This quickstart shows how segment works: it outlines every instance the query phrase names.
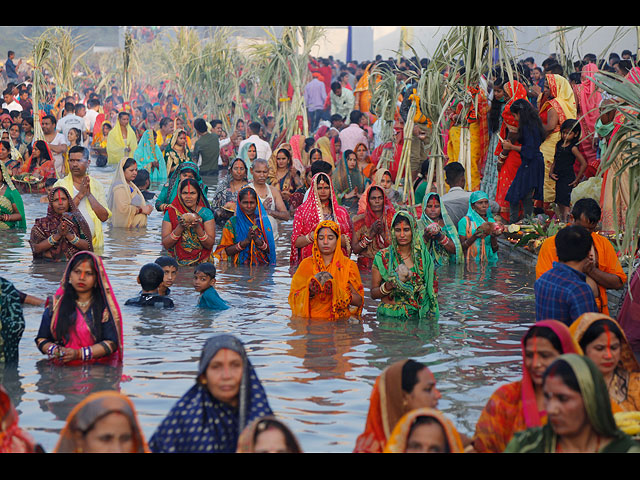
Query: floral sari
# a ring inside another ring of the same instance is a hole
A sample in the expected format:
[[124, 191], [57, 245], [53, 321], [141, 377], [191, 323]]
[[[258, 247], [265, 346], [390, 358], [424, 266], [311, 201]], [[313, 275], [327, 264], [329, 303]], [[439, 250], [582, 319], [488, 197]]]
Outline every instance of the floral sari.
[[179, 134], [183, 133], [186, 135], [185, 129], [178, 129], [173, 134], [169, 145], [165, 148], [164, 157], [166, 164], [166, 170], [169, 175], [183, 162], [192, 162], [191, 150], [189, 148], [187, 142], [183, 147], [184, 151], [180, 152], [175, 150], [175, 147]]
[[[203, 247], [198, 237], [198, 235], [194, 227], [190, 227], [184, 229], [180, 238], [174, 246], [168, 249], [169, 255], [175, 259], [181, 266], [192, 265], [197, 265], [204, 262], [214, 262], [214, 257], [212, 249]], [[170, 223], [172, 230], [176, 228], [180, 221], [180, 219], [184, 214], [196, 213], [201, 217], [204, 222], [214, 219], [213, 212], [209, 209], [209, 204], [198, 186], [199, 199], [195, 210], [191, 210], [185, 206], [179, 194], [178, 193], [166, 211], [163, 221]]]
[[355, 196], [349, 199], [345, 199], [345, 194], [350, 192], [355, 189], [358, 194], [363, 194], [366, 184], [366, 179], [357, 163], [353, 170], [348, 168], [346, 156], [343, 154], [342, 161], [338, 163], [337, 167], [332, 174], [332, 179], [334, 187], [339, 203], [347, 208], [351, 211], [357, 211], [359, 197]]
[[[79, 239], [86, 240], [89, 244], [89, 250], [93, 251], [91, 230], [87, 222], [77, 207], [68, 191], [63, 187], [54, 187], [48, 195], [49, 204], [46, 217], [36, 219], [31, 231], [30, 242], [32, 249], [38, 244], [47, 239], [57, 231], [63, 221], [68, 221], [71, 230]], [[70, 260], [74, 255], [80, 251], [77, 247], [72, 244], [63, 236], [58, 243], [42, 254], [36, 254], [34, 251], [34, 258], [47, 258], [55, 260]], [[54, 212], [53, 203], [56, 197], [63, 194], [67, 197], [69, 204], [69, 211], [60, 215]]]
[[14, 214], [13, 205], [16, 205], [18, 212], [21, 216], [20, 221], [7, 221], [9, 222], [0, 221], [0, 230], [17, 228], [20, 229], [26, 228], [26, 221], [23, 201], [19, 192], [16, 188], [6, 167], [3, 162], [0, 162], [0, 167], [2, 174], [2, 181], [0, 181], [0, 189], [4, 183], [6, 187], [3, 195], [0, 195], [0, 215], [9, 214]]
[[[306, 318], [314, 318], [335, 320], [360, 315], [362, 311], [362, 304], [358, 307], [350, 305], [352, 297], [352, 287], [359, 295], [364, 296], [364, 290], [357, 265], [343, 254], [341, 247], [341, 233], [340, 226], [332, 221], [322, 221], [316, 226], [312, 248], [312, 255], [302, 260], [291, 280], [289, 303], [294, 316]], [[319, 231], [325, 227], [331, 229], [337, 236], [337, 245], [330, 264], [326, 266], [320, 252], [317, 239]], [[321, 287], [315, 276], [321, 272], [328, 272], [333, 279], [326, 281]], [[310, 287], [312, 282], [318, 283], [319, 292], [311, 298]]]
[[21, 339], [26, 325], [23, 313], [21, 294], [10, 281], [4, 278], [0, 277], [0, 366], [10, 364], [17, 365], [19, 357], [19, 343]]
[[398, 250], [398, 244], [394, 232], [391, 233], [391, 246], [377, 252], [373, 262], [373, 267], [377, 269], [381, 276], [383, 282], [394, 281], [397, 287], [388, 295], [393, 303], [380, 302], [377, 309], [378, 315], [396, 318], [418, 318], [422, 319], [432, 315], [437, 318], [439, 311], [438, 301], [434, 288], [434, 262], [425, 245], [415, 219], [411, 214], [405, 211], [398, 211], [394, 216], [393, 223], [399, 215], [408, 222], [412, 230], [411, 251], [413, 263], [408, 279], [401, 279], [398, 270], [399, 265], [404, 264]]
[[464, 256], [457, 229], [451, 220], [448, 214], [442, 198], [435, 192], [428, 192], [425, 196], [422, 203], [422, 212], [419, 223], [422, 230], [432, 224], [437, 223], [427, 216], [426, 211], [426, 207], [430, 198], [437, 197], [440, 203], [441, 215], [444, 225], [441, 229], [442, 233], [456, 246], [456, 253], [452, 255], [447, 252], [441, 244], [434, 239], [425, 242], [427, 248], [437, 266], [446, 265], [450, 263], [455, 263], [457, 264], [464, 263]]

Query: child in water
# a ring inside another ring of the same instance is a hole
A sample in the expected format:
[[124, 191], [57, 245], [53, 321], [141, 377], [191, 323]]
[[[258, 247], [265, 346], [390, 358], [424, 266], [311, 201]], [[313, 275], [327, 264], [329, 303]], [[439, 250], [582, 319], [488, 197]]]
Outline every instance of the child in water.
[[141, 269], [137, 279], [143, 290], [138, 297], [128, 299], [124, 305], [141, 306], [148, 306], [164, 308], [173, 308], [174, 304], [171, 299], [158, 293], [158, 287], [162, 284], [164, 276], [163, 268], [155, 263], [149, 263], [144, 265]]
[[44, 185], [45, 193], [40, 199], [40, 203], [49, 203], [49, 195], [54, 185], [57, 181], [59, 179], [55, 178], [47, 178]]
[[170, 288], [176, 280], [178, 268], [178, 263], [174, 258], [167, 256], [161, 256], [156, 259], [154, 263], [158, 264], [162, 268], [164, 272], [164, 277], [162, 282], [158, 289], [158, 294], [166, 296], [170, 295]]
[[195, 289], [200, 295], [197, 306], [201, 308], [216, 310], [224, 310], [229, 308], [229, 306], [218, 294], [214, 287], [216, 280], [216, 267], [211, 263], [206, 262], [198, 265], [194, 271], [194, 279], [193, 283]]

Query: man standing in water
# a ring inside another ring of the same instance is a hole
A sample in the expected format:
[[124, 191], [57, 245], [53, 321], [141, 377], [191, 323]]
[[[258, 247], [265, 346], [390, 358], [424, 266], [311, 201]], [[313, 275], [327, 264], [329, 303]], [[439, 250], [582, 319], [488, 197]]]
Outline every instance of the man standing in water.
[[69, 152], [69, 162], [70, 174], [57, 181], [54, 186], [61, 186], [66, 188], [73, 198], [74, 202], [86, 220], [91, 230], [94, 251], [100, 252], [104, 245], [102, 223], [108, 220], [111, 215], [110, 210], [106, 207], [107, 203], [102, 184], [97, 179], [93, 178], [87, 173], [90, 161], [88, 150], [81, 146], [73, 146]]

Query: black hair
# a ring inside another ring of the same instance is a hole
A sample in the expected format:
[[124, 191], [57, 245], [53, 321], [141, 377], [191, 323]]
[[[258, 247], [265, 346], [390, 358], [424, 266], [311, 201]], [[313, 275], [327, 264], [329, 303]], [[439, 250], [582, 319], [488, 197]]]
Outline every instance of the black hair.
[[581, 226], [577, 225], [571, 225], [561, 229], [557, 234], [555, 238], [555, 242], [557, 254], [559, 261], [563, 263], [574, 261], [580, 262], [588, 257], [593, 244], [593, 240], [588, 230]]
[[633, 68], [633, 64], [631, 60], [625, 59], [623, 59], [618, 62], [618, 66], [620, 70], [622, 70], [624, 74], [626, 74]]
[[31, 148], [32, 151], [34, 145], [40, 151], [41, 157], [42, 158], [46, 158], [47, 160], [51, 160], [47, 143], [43, 140], [37, 140], [33, 145]]
[[124, 116], [128, 116], [130, 119], [131, 115], [130, 112], [123, 110], [118, 113], [118, 119], [122, 118]]
[[409, 224], [407, 225], [411, 225], [410, 221], [406, 215], [410, 215], [407, 213], [403, 212], [404, 214], [397, 215], [394, 220], [392, 224], [392, 228], [403, 222]]
[[238, 201], [242, 201], [247, 195], [251, 194], [256, 201], [257, 201], [257, 193], [253, 188], [249, 187], [245, 187], [238, 192]]
[[251, 122], [249, 125], [249, 127], [250, 131], [254, 134], [258, 134], [260, 131], [262, 127], [262, 124], [258, 122]]
[[172, 121], [171, 120], [169, 117], [164, 117], [160, 120], [159, 125], [159, 127], [163, 127]]
[[567, 361], [559, 357], [558, 359], [554, 360], [545, 371], [543, 375], [543, 384], [549, 376], [559, 376], [565, 385], [575, 392], [582, 393], [576, 376], [573, 370]]
[[624, 341], [625, 337], [616, 323], [606, 318], [603, 318], [594, 322], [588, 327], [581, 338], [578, 342], [584, 353], [586, 349], [589, 344], [590, 344], [603, 333], [609, 331], [616, 335], [621, 344]]
[[[501, 102], [494, 98], [495, 99], [491, 102], [491, 106], [489, 111], [488, 116], [489, 129], [490, 133], [494, 133], [498, 131], [500, 127], [501, 123], [501, 116], [504, 103], [505, 102]], [[494, 79], [493, 83], [493, 87], [503, 89], [506, 82], [503, 78], [498, 77]]]
[[204, 119], [200, 118], [198, 118], [194, 120], [193, 125], [197, 132], [202, 133], [204, 133], [208, 131], [207, 123]]
[[50, 178], [52, 177], [45, 179], [45, 188], [53, 186], [57, 181], [58, 179], [54, 177], [55, 178]]
[[148, 170], [141, 168], [142, 169], [138, 169], [137, 174], [133, 181], [134, 184], [140, 188], [143, 188], [150, 179], [150, 175]]
[[426, 180], [428, 173], [430, 165], [430, 161], [427, 157], [421, 164], [420, 172], [416, 177], [416, 179], [413, 184], [413, 190], [415, 191], [423, 180]]
[[402, 368], [401, 379], [401, 385], [403, 391], [410, 394], [413, 390], [416, 384], [418, 383], [417, 374], [427, 366], [417, 361], [410, 359], [404, 363]]
[[552, 344], [553, 348], [561, 354], [565, 353], [562, 347], [562, 344], [559, 338], [556, 334], [551, 328], [543, 326], [533, 326], [525, 335], [523, 339], [523, 343], [526, 347], [526, 343], [533, 337], [543, 338], [547, 340]]
[[323, 160], [319, 160], [313, 163], [312, 163], [310, 168], [312, 176], [314, 176], [319, 173], [324, 173], [330, 175], [332, 171], [333, 166], [332, 168], [331, 164]]
[[406, 438], [409, 439], [416, 428], [422, 425], [436, 425], [442, 430], [443, 436], [445, 440], [445, 449], [442, 453], [450, 453], [450, 448], [445, 431], [439, 420], [434, 417], [425, 415], [420, 416], [416, 417], [410, 428]]
[[582, 82], [582, 74], [579, 72], [571, 72], [573, 73], [569, 74], [568, 79], [576, 84], [581, 84]]
[[75, 288], [71, 285], [69, 280], [71, 273], [76, 266], [88, 260], [95, 274], [95, 283], [92, 293], [92, 299], [86, 319], [86, 322], [95, 338], [101, 338], [101, 336], [103, 314], [105, 310], [105, 301], [101, 289], [101, 281], [95, 266], [94, 258], [88, 252], [82, 252], [73, 257], [68, 266], [63, 285], [63, 293], [61, 297], [57, 324], [55, 328], [57, 340], [62, 340], [65, 345], [69, 339], [70, 332], [75, 324], [76, 318], [76, 301], [78, 297]]
[[77, 113], [83, 109], [86, 109], [86, 106], [84, 104], [80, 103], [77, 103], [74, 108], [74, 112]]
[[535, 59], [532, 57], [528, 57], [524, 59], [523, 62], [526, 62], [535, 63]]
[[135, 159], [128, 157], [125, 161], [122, 168], [125, 170], [131, 166], [131, 165], [136, 164], [137, 166], [137, 163]]
[[73, 131], [76, 133], [78, 140], [77, 140], [80, 145], [83, 141], [83, 134], [81, 130], [77, 128], [73, 127], [69, 129], [69, 131]]
[[294, 436], [290, 430], [281, 422], [275, 419], [269, 418], [259, 420], [254, 432], [253, 439], [253, 443], [255, 444], [260, 434], [270, 429], [274, 428], [278, 430], [283, 434], [288, 453], [302, 453]]
[[322, 152], [319, 148], [313, 147], [309, 152], [309, 158], [311, 158], [312, 157], [314, 153], [319, 153], [321, 157], [323, 156]]
[[70, 148], [68, 154], [69, 156], [74, 153], [82, 153], [83, 155], [83, 159], [88, 161], [89, 157], [88, 149], [80, 145], [77, 145]]
[[57, 120], [55, 116], [51, 115], [45, 115], [42, 119], [43, 122], [45, 119], [49, 119], [55, 127], [56, 123], [57, 125]]
[[194, 273], [202, 273], [208, 276], [212, 279], [216, 279], [216, 268], [214, 264], [207, 262], [205, 262], [200, 264], [195, 268]]
[[577, 201], [574, 205], [571, 213], [574, 218], [574, 220], [578, 220], [584, 215], [587, 221], [592, 224], [595, 224], [599, 222], [601, 218], [602, 211], [600, 206], [596, 200], [592, 198], [584, 198]]
[[364, 115], [361, 111], [357, 110], [353, 110], [350, 114], [349, 116], [350, 120], [350, 123], [354, 124], [358, 124], [363, 116]]
[[342, 86], [338, 81], [334, 81], [336, 82], [331, 83], [331, 90], [335, 93], [337, 90], [342, 88]]
[[[567, 119], [562, 123], [560, 128], [560, 132], [572, 132], [576, 133], [576, 135], [569, 146], [571, 148], [578, 145], [580, 141], [581, 135], [581, 127], [579, 121], [575, 119]], [[556, 152], [562, 147], [563, 142], [559, 141], [556, 145]]]
[[444, 168], [445, 175], [447, 184], [451, 185], [458, 182], [460, 178], [464, 176], [465, 172], [464, 166], [459, 162], [452, 161], [448, 163]]
[[164, 272], [161, 266], [155, 263], [148, 263], [143, 265], [139, 273], [138, 278], [143, 291], [148, 291], [146, 292], [157, 290], [161, 284], [164, 278]]
[[331, 180], [330, 175], [324, 172], [320, 172], [316, 179], [316, 185], [317, 185], [322, 181], [323, 181], [329, 185], [332, 185]]
[[344, 121], [344, 117], [342, 115], [338, 114], [332, 114], [330, 118], [330, 122], [333, 123], [339, 121]]
[[348, 159], [349, 155], [353, 154], [354, 155], [355, 155], [355, 151], [350, 149], [348, 149], [343, 152], [343, 158]]
[[510, 108], [511, 113], [519, 115], [518, 130], [518, 138], [521, 144], [526, 130], [529, 131], [537, 129], [541, 138], [545, 138], [545, 131], [537, 109], [527, 100], [523, 99], [519, 99], [514, 101]]
[[223, 120], [215, 119], [210, 122], [212, 128], [215, 128], [218, 124], [222, 124], [223, 122], [221, 121]]
[[564, 74], [564, 68], [559, 63], [555, 62], [552, 62], [554, 63], [550, 63], [547, 67], [546, 70], [548, 74], [555, 74], [563, 76]]
[[171, 266], [176, 268], [177, 270], [179, 266], [177, 262], [173, 257], [167, 256], [160, 256], [153, 262], [164, 268], [164, 267]]
[[96, 106], [99, 106], [101, 103], [99, 99], [100, 98], [92, 97], [87, 102], [87, 104], [88, 108], [92, 108]]

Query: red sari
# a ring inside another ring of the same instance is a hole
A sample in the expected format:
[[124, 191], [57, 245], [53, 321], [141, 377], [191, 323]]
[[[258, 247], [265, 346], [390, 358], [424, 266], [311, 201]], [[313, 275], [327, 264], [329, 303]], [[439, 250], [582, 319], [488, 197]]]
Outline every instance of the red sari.
[[[323, 213], [323, 207], [318, 196], [317, 189], [317, 182], [319, 177], [322, 176], [324, 181], [330, 185], [331, 191], [329, 202], [332, 213], [330, 216], [340, 227], [341, 233], [346, 235], [351, 242], [353, 235], [351, 219], [348, 211], [343, 207], [339, 205], [333, 187], [330, 177], [323, 173], [318, 173], [313, 177], [307, 198], [296, 210], [294, 217], [291, 241], [290, 266], [296, 267], [303, 259], [311, 256], [313, 243], [301, 248], [296, 248], [295, 243], [298, 237], [307, 235], [312, 232], [321, 221], [329, 219]], [[342, 246], [344, 254], [348, 257], [350, 256], [350, 245], [346, 246]]]
[[384, 200], [383, 212], [381, 219], [384, 229], [384, 233], [369, 237], [372, 241], [362, 253], [358, 257], [357, 263], [359, 268], [367, 271], [371, 270], [373, 259], [378, 251], [388, 247], [391, 242], [391, 224], [396, 211], [382, 187], [378, 185], [369, 185], [362, 196], [365, 200], [365, 211], [354, 218], [354, 233], [362, 232], [359, 238], [362, 238], [362, 234], [370, 235], [372, 225], [379, 219], [371, 208], [368, 200], [372, 188], [377, 188], [382, 192]]
[[[509, 203], [505, 198], [510, 187], [521, 164], [520, 153], [514, 150], [510, 150], [507, 157], [499, 171], [498, 178], [498, 182], [495, 201], [500, 205], [500, 215], [507, 221], [509, 221]], [[510, 100], [506, 104], [501, 115], [503, 119], [500, 132], [500, 137], [506, 140], [509, 132], [507, 125], [517, 128], [518, 123], [510, 110], [511, 105], [518, 99], [527, 99], [527, 90], [520, 82], [514, 81], [504, 85], [505, 93], [510, 96]], [[503, 151], [502, 143], [499, 141], [494, 154], [497, 156]]]
[[35, 443], [32, 437], [26, 432], [20, 428], [18, 424], [19, 420], [18, 414], [9, 397], [4, 387], [0, 384], [0, 453], [34, 453], [35, 447]]

